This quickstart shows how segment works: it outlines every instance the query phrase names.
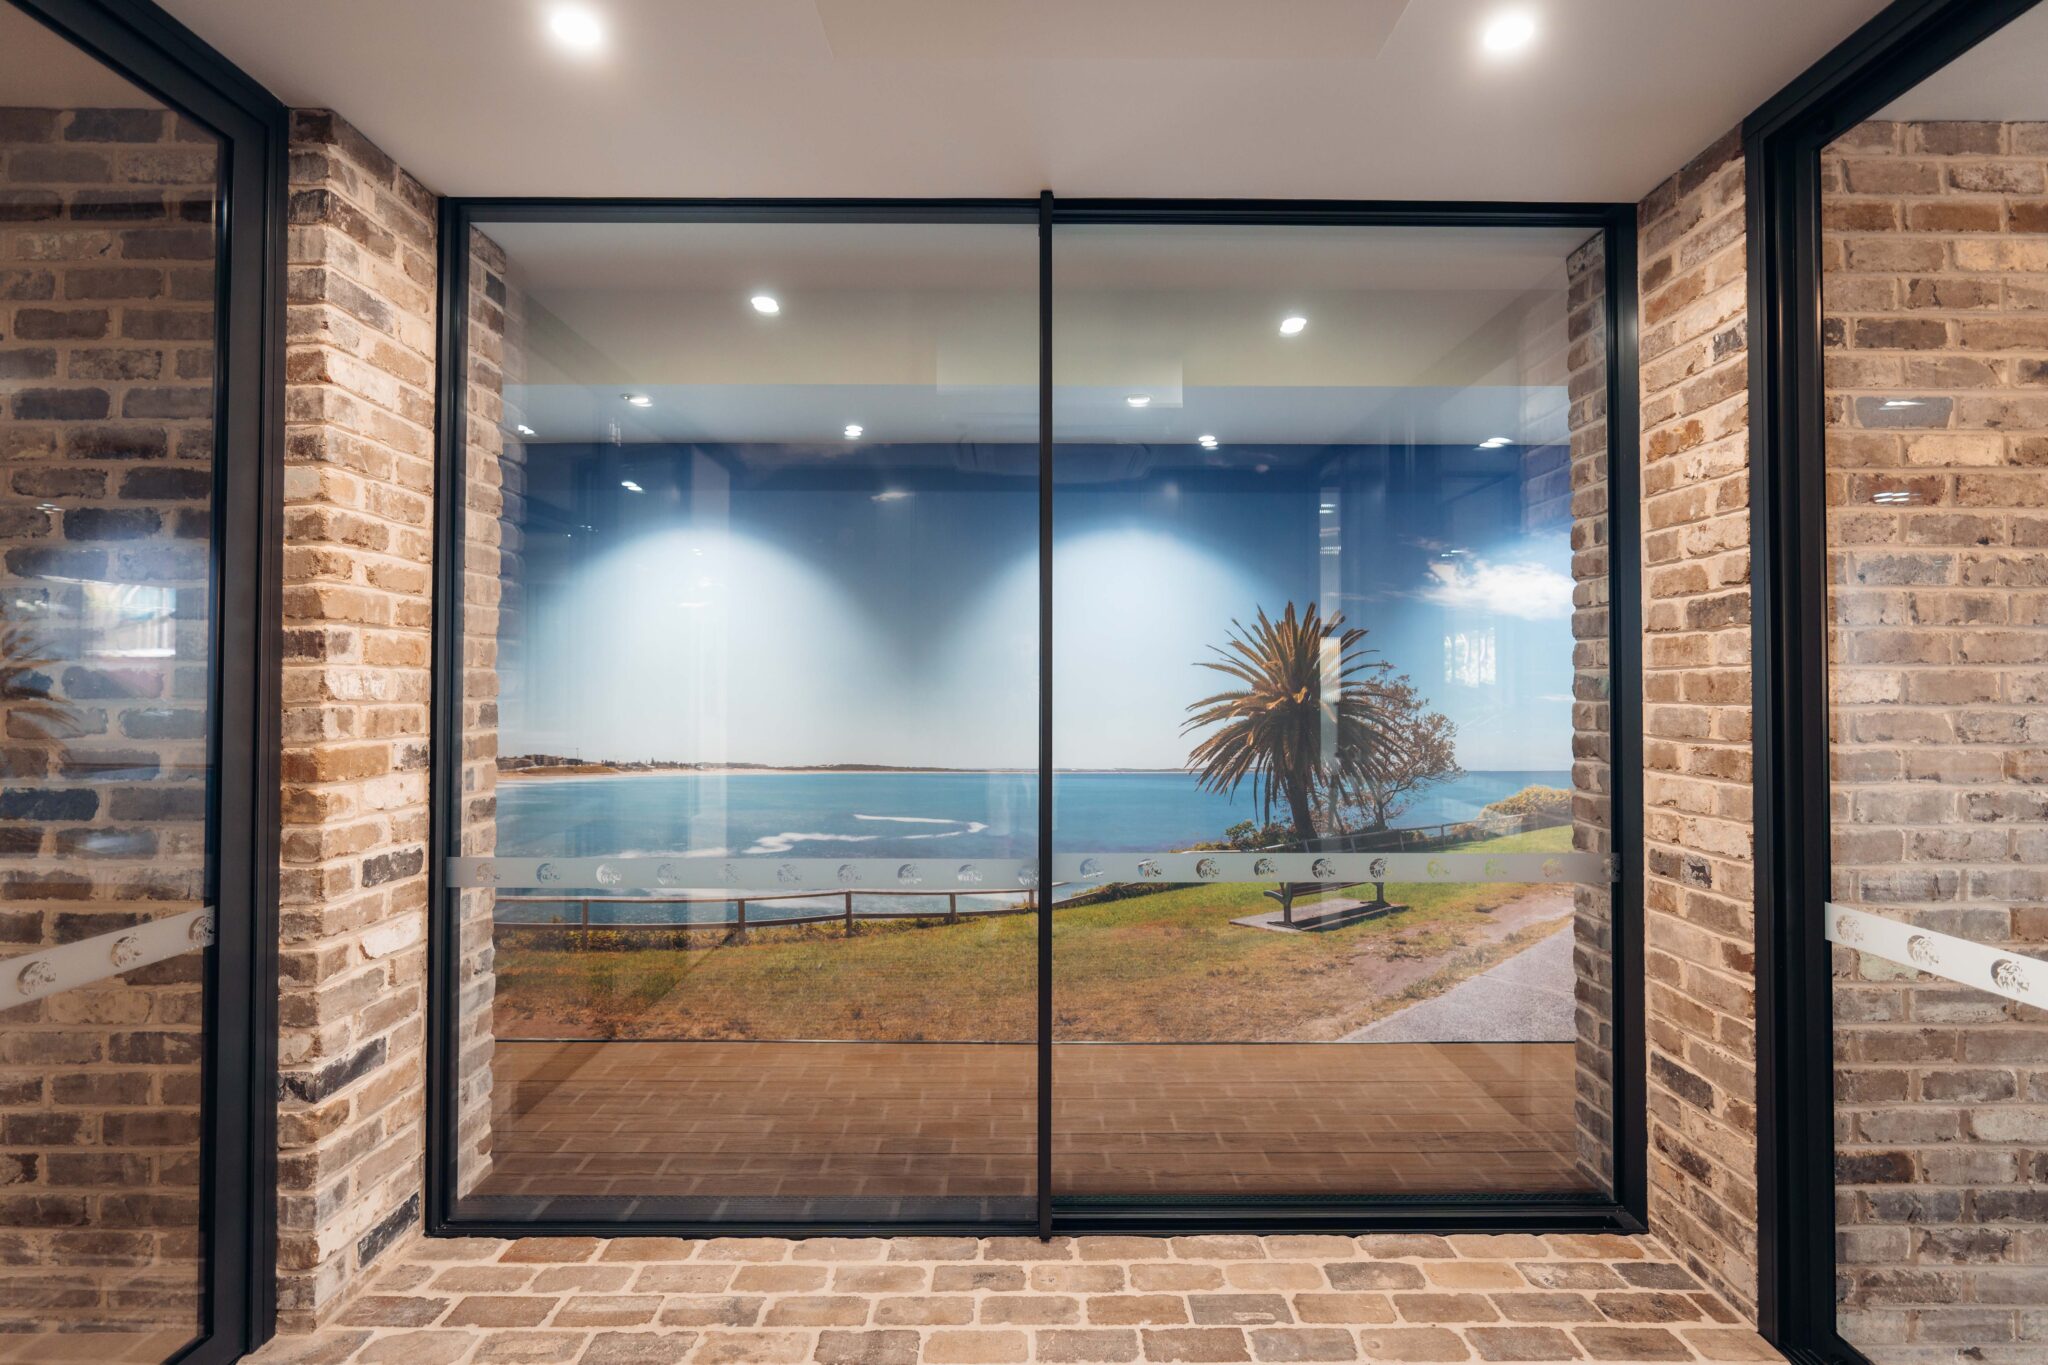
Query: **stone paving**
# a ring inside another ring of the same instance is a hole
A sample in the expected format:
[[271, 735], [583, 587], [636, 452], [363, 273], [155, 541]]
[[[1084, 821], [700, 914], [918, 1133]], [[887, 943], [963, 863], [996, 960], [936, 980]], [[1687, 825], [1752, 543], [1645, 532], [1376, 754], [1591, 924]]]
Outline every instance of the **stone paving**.
[[1027, 1238], [629, 1238], [429, 1239], [414, 1243], [326, 1330], [273, 1342], [252, 1358], [267, 1365], [754, 1365], [968, 1365], [999, 1362], [1599, 1361], [1604, 1362], [1772, 1361], [1781, 1358], [1650, 1237], [1518, 1235], [1246, 1236]]
[[[660, 1200], [675, 1221], [727, 1218], [721, 1200], [748, 1198], [756, 1221], [976, 1222], [996, 1216], [976, 1206], [946, 1210], [942, 1201], [1017, 1200], [1029, 1219], [1035, 1185], [1035, 1048], [1004, 1045], [641, 1041], [500, 1042], [492, 1066], [492, 1158], [463, 1214], [508, 1222], [552, 1216], [622, 1218], [597, 1202]], [[1587, 1189], [1576, 1151], [1574, 1050], [1570, 1043], [1056, 1044], [1053, 1172], [1056, 1195], [1536, 1193]], [[838, 1202], [836, 1214], [805, 1207], [816, 1198]], [[889, 1201], [923, 1201], [908, 1212]]]

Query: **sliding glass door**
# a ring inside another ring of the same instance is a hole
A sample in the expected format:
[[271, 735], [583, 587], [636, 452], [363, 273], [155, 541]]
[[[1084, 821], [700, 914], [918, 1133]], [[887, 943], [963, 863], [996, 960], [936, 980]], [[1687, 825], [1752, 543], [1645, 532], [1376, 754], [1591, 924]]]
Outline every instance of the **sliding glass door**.
[[2036, 7], [1834, 138], [1819, 155], [1824, 413], [1825, 583], [1811, 582], [1825, 632], [1825, 825], [1812, 843], [1828, 856], [1826, 903], [1788, 906], [1787, 914], [1821, 916], [1832, 953], [1833, 1110], [1812, 1131], [1823, 1144], [1832, 1130], [1835, 1279], [1816, 1316], [1873, 1365], [1960, 1359], [2015, 1362], [2048, 1359], [2048, 1014], [2048, 796], [2044, 796], [2048, 644], [2048, 397], [2048, 202], [2043, 202], [2048, 98], [2035, 75], [2048, 59], [2048, 8]]
[[449, 343], [465, 357], [460, 414], [444, 414], [443, 708], [462, 736], [437, 773], [444, 891], [436, 948], [445, 1224], [1050, 1227], [1152, 1209], [1258, 1204], [1357, 1211], [1386, 1200], [1522, 1201], [1597, 1223], [1615, 1188], [1607, 541], [1608, 265], [1599, 213], [1533, 227], [1122, 224], [1056, 205], [626, 206], [470, 205], [450, 262]]
[[1604, 954], [1605, 658], [1576, 645], [1597, 642], [1604, 610], [1604, 446], [1583, 439], [1600, 413], [1572, 395], [1604, 383], [1604, 353], [1571, 339], [1574, 272], [1582, 323], [1596, 310], [1599, 257], [1582, 229], [1471, 229], [1079, 224], [1054, 236], [1055, 646], [1054, 1191], [1077, 1207], [1172, 1195], [1216, 1203], [1583, 1192], [1603, 1188], [1607, 1132], [1579, 1118], [1579, 1041], [1600, 1038], [1608, 1022], [1580, 975]]
[[255, 112], [151, 44], [152, 22], [110, 19], [96, 7], [0, 2], [0, 1069], [0, 1361], [133, 1363], [234, 1360], [268, 1329], [268, 1111], [275, 1102], [276, 638], [277, 605], [260, 550], [279, 445], [269, 424], [267, 186], [283, 109]]
[[1024, 221], [581, 223], [479, 221], [467, 253], [470, 429], [461, 530], [466, 725], [452, 884], [460, 889], [458, 1217], [889, 1223], [1029, 1221], [1035, 1215], [1036, 933], [1038, 667], [1037, 228]]

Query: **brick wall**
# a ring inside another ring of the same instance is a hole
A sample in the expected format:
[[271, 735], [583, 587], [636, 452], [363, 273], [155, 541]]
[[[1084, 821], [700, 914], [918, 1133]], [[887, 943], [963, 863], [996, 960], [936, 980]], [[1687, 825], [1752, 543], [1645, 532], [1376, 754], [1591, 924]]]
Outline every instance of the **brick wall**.
[[[522, 352], [516, 305], [503, 250], [482, 233], [473, 231], [470, 246], [469, 338], [463, 544], [461, 854], [478, 857], [495, 851], [498, 730], [502, 646], [516, 646], [524, 456], [522, 440], [509, 423], [504, 397], [507, 378], [518, 378]], [[492, 1137], [495, 977], [495, 892], [473, 888], [458, 896], [458, 945], [461, 987], [458, 1001], [457, 1194], [470, 1193], [489, 1171]]]
[[1732, 132], [1659, 187], [1639, 205], [1644, 606], [1645, 991], [1648, 1056], [1649, 1210], [1653, 1226], [1715, 1287], [1747, 1310], [1756, 1295], [1755, 987], [1751, 797], [1750, 628], [1745, 235], [1740, 137]]
[[[1604, 236], [1596, 234], [1572, 254], [1567, 263], [1567, 376], [1569, 445], [1563, 471], [1569, 511], [1574, 586], [1573, 819], [1575, 849], [1605, 854], [1612, 851], [1610, 663], [1608, 489], [1609, 435], [1607, 405], [1608, 362]], [[1576, 1129], [1580, 1166], [1601, 1188], [1613, 1188], [1613, 993], [1611, 891], [1606, 885], [1580, 885], [1574, 891]]]
[[[1824, 279], [1828, 438], [1835, 897], [1960, 937], [2041, 954], [2048, 930], [2048, 803], [2041, 784], [2048, 673], [2048, 215], [2048, 124], [1868, 123], [1839, 139], [1824, 162]], [[1844, 1334], [1882, 1365], [1908, 1361], [2042, 1358], [2041, 1306], [2048, 1301], [2048, 1200], [2048, 1014], [1845, 950], [1837, 953], [1839, 1208]]]
[[327, 1317], [393, 1243], [417, 1234], [423, 1198], [424, 996], [435, 327], [435, 205], [430, 193], [333, 113], [301, 110], [292, 117], [287, 338], [284, 721], [281, 943], [280, 1322], [287, 1331]]
[[[0, 605], [10, 677], [0, 708], [0, 957], [102, 934], [199, 906], [205, 893], [206, 686], [212, 427], [215, 148], [209, 136], [137, 95], [136, 108], [0, 109]], [[0, 1332], [161, 1329], [173, 1341], [189, 1336], [200, 1312], [197, 1222], [201, 957], [195, 952], [0, 1012]]]

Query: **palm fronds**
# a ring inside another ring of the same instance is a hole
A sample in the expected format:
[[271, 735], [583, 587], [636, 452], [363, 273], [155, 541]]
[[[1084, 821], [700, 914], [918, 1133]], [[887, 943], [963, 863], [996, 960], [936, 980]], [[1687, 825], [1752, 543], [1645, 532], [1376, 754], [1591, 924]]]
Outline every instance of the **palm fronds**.
[[69, 709], [49, 696], [45, 670], [54, 666], [54, 661], [41, 656], [35, 636], [25, 627], [17, 623], [0, 621], [0, 705], [9, 720], [26, 721], [48, 737], [70, 728], [73, 722]]
[[1197, 665], [1225, 675], [1240, 685], [1193, 702], [1182, 733], [1209, 730], [1189, 754], [1188, 765], [1204, 788], [1228, 794], [1249, 780], [1264, 818], [1277, 802], [1286, 804], [1299, 839], [1315, 837], [1314, 813], [1319, 793], [1334, 796], [1357, 774], [1400, 747], [1401, 740], [1382, 676], [1390, 667], [1362, 645], [1367, 631], [1343, 626], [1341, 616], [1324, 621], [1315, 603], [1300, 612], [1291, 601], [1276, 621], [1262, 609], [1250, 629], [1233, 619], [1229, 641]]

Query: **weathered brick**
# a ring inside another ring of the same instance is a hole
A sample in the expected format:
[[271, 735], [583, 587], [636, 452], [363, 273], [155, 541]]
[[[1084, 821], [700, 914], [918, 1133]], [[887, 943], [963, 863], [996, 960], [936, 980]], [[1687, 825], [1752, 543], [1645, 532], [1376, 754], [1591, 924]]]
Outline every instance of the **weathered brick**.
[[[1645, 471], [1645, 912], [1648, 952], [1650, 1203], [1651, 1222], [1716, 1289], [1745, 1307], [1755, 1300], [1755, 1210], [1743, 1193], [1754, 1184], [1755, 1138], [1745, 1121], [1754, 1104], [1753, 931], [1743, 913], [1711, 914], [1707, 894], [1748, 898], [1750, 851], [1749, 673], [1726, 665], [1745, 660], [1750, 630], [1746, 414], [1740, 399], [1748, 384], [1747, 346], [1718, 353], [1713, 382], [1647, 363], [1641, 377]], [[1640, 209], [1643, 289], [1654, 272], [1662, 289], [1706, 288], [1705, 274], [1737, 296], [1721, 326], [1745, 335], [1740, 254], [1710, 255], [1687, 245], [1706, 236], [1714, 219], [1701, 202], [1703, 187], [1680, 176], [1653, 193]], [[1902, 216], [1881, 194], [1939, 187], [1939, 165], [1868, 159], [1856, 163], [1856, 197], [1831, 200], [1829, 224], [1871, 257], [1893, 252], [1876, 233], [1895, 230]], [[1889, 316], [1859, 318], [1838, 338], [1861, 351], [1923, 350], [1946, 345], [1949, 325], [1941, 318]], [[1523, 1263], [1529, 1282], [1551, 1290], [1618, 1286], [1607, 1268]], [[1573, 1295], [1499, 1296], [1529, 1322], [1566, 1309]], [[1941, 247], [1930, 242], [1901, 258], [1901, 265], [1938, 266]], [[1869, 292], [1872, 306], [1894, 307], [1905, 293], [1891, 280]], [[1728, 181], [1726, 212], [1739, 216], [1740, 177]], [[1740, 245], [1740, 233], [1711, 239], [1715, 253]], [[1495, 1343], [1503, 1351], [1520, 1338], [1510, 1332]], [[1711, 1080], [1701, 1063], [1713, 1056]]]

